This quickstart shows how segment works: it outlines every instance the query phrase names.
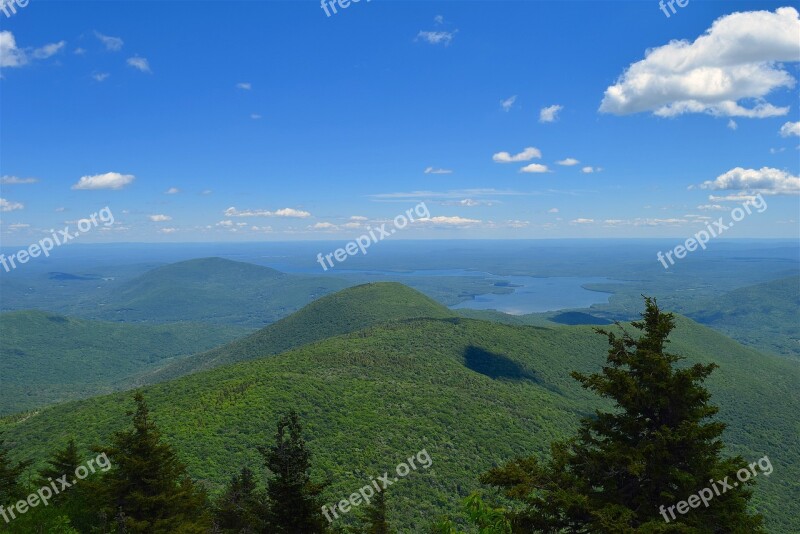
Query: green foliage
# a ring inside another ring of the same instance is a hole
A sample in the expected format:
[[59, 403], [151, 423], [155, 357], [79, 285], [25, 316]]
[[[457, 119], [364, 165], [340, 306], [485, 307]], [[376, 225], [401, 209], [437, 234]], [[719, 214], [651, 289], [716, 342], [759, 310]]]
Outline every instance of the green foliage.
[[142, 325], [89, 321], [37, 311], [0, 313], [0, 331], [2, 338], [0, 345], [0, 415], [32, 409], [55, 403], [107, 393], [131, 387], [140, 380], [140, 376], [164, 365], [167, 361], [211, 348], [245, 334], [246, 330], [241, 328], [194, 324]]
[[271, 475], [267, 482], [268, 511], [267, 520], [270, 532], [292, 534], [301, 532], [310, 534], [324, 532], [326, 525], [320, 511], [322, 505], [320, 496], [325, 486], [311, 482], [310, 474], [310, 453], [303, 438], [298, 414], [294, 410], [279, 420], [274, 445], [258, 448], [264, 458], [265, 464]]
[[135, 393], [136, 410], [133, 414], [133, 429], [118, 431], [112, 438], [112, 445], [106, 451], [114, 466], [105, 477], [102, 488], [109, 512], [116, 510], [125, 517], [121, 522], [126, 533], [204, 533], [210, 525], [204, 492], [198, 490], [188, 476], [172, 447], [162, 441], [160, 432], [150, 417], [148, 407], [141, 393]]
[[265, 496], [258, 490], [253, 472], [248, 467], [243, 467], [241, 471], [232, 477], [230, 482], [215, 503], [214, 518], [214, 524], [217, 530], [225, 533], [238, 534], [253, 534], [263, 532], [266, 527], [265, 520], [267, 513], [267, 505]]
[[[516, 531], [623, 532], [655, 532], [667, 528], [659, 510], [707, 486], [709, 479], [720, 480], [747, 463], [742, 457], [721, 459], [723, 423], [711, 419], [719, 410], [709, 403], [711, 394], [701, 385], [718, 365], [698, 363], [686, 368], [675, 368], [681, 357], [665, 352], [667, 340], [675, 325], [673, 315], [662, 313], [654, 300], [647, 298], [643, 320], [631, 324], [644, 335], [636, 339], [624, 330], [621, 337], [612, 332], [597, 330], [607, 337], [610, 346], [606, 365], [599, 374], [572, 373], [585, 388], [614, 401], [614, 411], [597, 411], [595, 417], [583, 419], [576, 438], [552, 445], [552, 459], [542, 464], [534, 457], [514, 461], [490, 471], [481, 478], [482, 482], [504, 489], [506, 496], [523, 504], [523, 508], [508, 514]], [[684, 532], [704, 532], [733, 531], [762, 532], [762, 516], [749, 514], [746, 510], [752, 491], [739, 488], [716, 497], [709, 506], [678, 516], [674, 526]]]
[[800, 277], [793, 276], [735, 290], [713, 298], [692, 302], [685, 313], [696, 321], [710, 326], [728, 335], [744, 344], [780, 355], [800, 359], [800, 321], [798, 321], [798, 311], [800, 307]]
[[[573, 369], [585, 374], [599, 372], [602, 362], [592, 356], [605, 352], [604, 340], [586, 326], [546, 329], [442, 317], [385, 323], [298, 347], [279, 355], [228, 365], [146, 388], [147, 399], [165, 439], [180, 455], [194, 479], [203, 481], [217, 495], [241, 467], [259, 465], [256, 447], [263, 443], [264, 420], [276, 420], [291, 408], [301, 413], [308, 449], [313, 453], [312, 480], [331, 480], [324, 502], [338, 501], [369, 481], [370, 477], [389, 471], [410, 454], [425, 447], [434, 461], [430, 469], [415, 471], [391, 486], [391, 526], [399, 531], [424, 532], [444, 511], [459, 510], [456, 520], [463, 524], [467, 514], [460, 511], [459, 502], [479, 487], [478, 474], [526, 454], [545, 458], [551, 442], [565, 439], [576, 431], [580, 418], [598, 409], [609, 411], [613, 405], [582, 389], [569, 375]], [[727, 453], [751, 459], [769, 455], [776, 469], [772, 476], [758, 479], [751, 506], [763, 514], [770, 532], [791, 532], [800, 510], [800, 494], [794, 481], [800, 479], [800, 446], [796, 439], [798, 363], [782, 358], [761, 354], [678, 315], [671, 350], [688, 358], [680, 366], [719, 364], [706, 384], [721, 412], [714, 419], [728, 424], [723, 436]], [[127, 395], [119, 393], [51, 407], [37, 413], [0, 419], [0, 429], [12, 432], [16, 443], [11, 455], [16, 461], [33, 456], [41, 462], [52, 453], [52, 443], [63, 443], [73, 435], [80, 447], [103, 442], [126, 424]], [[467, 366], [467, 354], [480, 355], [483, 363], [511, 362], [519, 372], [495, 374], [493, 366]], [[372, 299], [367, 303], [349, 302], [348, 306], [370, 306], [374, 312], [395, 305], [390, 301]], [[356, 518], [351, 514], [336, 521], [352, 524]]]
[[7, 448], [1, 434], [0, 436], [0, 505], [14, 502], [23, 496], [24, 492], [20, 478], [25, 471], [32, 462], [28, 460], [21, 461], [17, 463], [13, 462], [10, 456], [9, 448]]
[[375, 493], [371, 501], [364, 510], [362, 520], [364, 524], [361, 533], [366, 534], [390, 534], [393, 532], [388, 521], [386, 501], [386, 490]]
[[450, 310], [409, 287], [394, 282], [382, 282], [362, 285], [346, 289], [331, 295], [320, 298], [299, 311], [240, 340], [235, 341], [225, 346], [175, 362], [156, 373], [154, 381], [167, 380], [202, 370], [206, 370], [223, 365], [280, 353], [298, 346], [366, 328], [380, 323], [417, 318], [443, 318], [455, 316]]

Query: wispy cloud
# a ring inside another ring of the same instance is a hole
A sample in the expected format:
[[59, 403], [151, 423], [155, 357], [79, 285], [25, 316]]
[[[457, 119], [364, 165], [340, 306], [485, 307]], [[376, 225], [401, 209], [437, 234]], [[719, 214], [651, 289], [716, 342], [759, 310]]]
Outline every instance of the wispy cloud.
[[172, 217], [167, 215], [161, 214], [156, 214], [152, 215], [149, 215], [148, 217], [150, 221], [155, 222], [164, 222], [171, 221]]
[[13, 202], [3, 198], [0, 198], [0, 211], [5, 212], [15, 211], [24, 209], [24, 204], [17, 202]]
[[252, 89], [252, 84], [249, 82], [240, 82], [236, 84], [236, 88], [243, 90], [248, 90], [248, 91]]
[[30, 184], [37, 183], [39, 180], [36, 178], [28, 177], [30, 178], [22, 178], [15, 176], [3, 175], [5, 176], [0, 177], [0, 185], [11, 185]]
[[501, 108], [506, 112], [510, 111], [514, 105], [517, 99], [517, 98], [516, 94], [500, 102]]
[[568, 158], [555, 162], [559, 165], [566, 166], [574, 166], [580, 163], [578, 159], [572, 158]]
[[121, 38], [117, 37], [108, 36], [101, 33], [98, 31], [94, 31], [95, 35], [103, 44], [107, 50], [112, 51], [117, 51], [121, 50], [124, 44], [123, 40]]
[[434, 45], [442, 44], [445, 46], [449, 46], [452, 42], [458, 30], [451, 31], [453, 32], [443, 31], [419, 31], [415, 40], [420, 41], [420, 40]]
[[429, 167], [427, 167], [424, 172], [426, 174], [452, 174], [453, 171], [448, 169]]
[[267, 210], [239, 210], [234, 207], [230, 207], [225, 210], [224, 215], [228, 217], [275, 217], [298, 218], [306, 218], [311, 216], [311, 213], [306, 211], [289, 208], [284, 208], [273, 211]]
[[127, 59], [127, 64], [132, 67], [143, 72], [148, 73], [152, 73], [149, 63], [147, 59], [139, 56], [135, 56]]

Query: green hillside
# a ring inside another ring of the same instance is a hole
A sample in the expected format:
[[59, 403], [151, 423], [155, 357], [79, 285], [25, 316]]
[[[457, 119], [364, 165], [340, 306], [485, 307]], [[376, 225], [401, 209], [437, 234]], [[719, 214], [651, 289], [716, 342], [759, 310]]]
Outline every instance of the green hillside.
[[800, 277], [794, 276], [734, 290], [718, 297], [698, 302], [686, 311], [686, 315], [701, 323], [720, 331], [744, 344], [763, 351], [800, 359], [800, 320], [798, 316], [800, 308]]
[[201, 370], [206, 370], [223, 365], [281, 353], [292, 348], [338, 335], [355, 331], [384, 322], [417, 318], [445, 318], [454, 316], [453, 312], [424, 295], [402, 284], [391, 282], [381, 282], [361, 285], [346, 289], [313, 302], [299, 311], [242, 339], [221, 347], [174, 362], [141, 378], [140, 382], [149, 383], [175, 378]]
[[38, 311], [0, 313], [0, 415], [22, 411], [54, 403], [116, 391], [129, 386], [128, 380], [134, 375], [163, 365], [165, 359], [188, 355], [222, 344], [246, 333], [245, 328], [182, 323], [167, 325], [135, 325], [84, 320]]
[[348, 282], [334, 278], [286, 274], [266, 267], [218, 258], [204, 258], [171, 264], [154, 269], [138, 277], [112, 292], [108, 300], [96, 314], [96, 318], [129, 322], [166, 322], [189, 321], [260, 327], [284, 317], [319, 297], [349, 286]]
[[[262, 471], [256, 447], [271, 439], [278, 415], [292, 408], [299, 410], [312, 451], [315, 479], [331, 479], [325, 500], [337, 501], [425, 447], [434, 462], [429, 470], [414, 472], [391, 487], [390, 512], [395, 523], [408, 532], [421, 532], [432, 518], [459, 510], [458, 500], [479, 487], [476, 477], [490, 467], [526, 453], [545, 454], [551, 441], [571, 435], [580, 418], [600, 406], [596, 397], [581, 389], [569, 375], [571, 371], [593, 372], [605, 362], [607, 341], [585, 326], [544, 329], [457, 318], [400, 320], [303, 346], [280, 355], [230, 365], [144, 388], [155, 420], [189, 466], [191, 473], [216, 491], [225, 480], [245, 464]], [[794, 518], [800, 516], [800, 446], [797, 442], [798, 364], [790, 360], [763, 355], [683, 317], [678, 317], [671, 351], [687, 356], [689, 363], [715, 361], [721, 366], [707, 384], [727, 426], [727, 451], [753, 461], [768, 454], [776, 470], [772, 476], [759, 479], [753, 505], [764, 514], [771, 532], [792, 532]], [[51, 407], [35, 415], [8, 417], [0, 425], [0, 431], [11, 437], [15, 456], [40, 459], [73, 435], [82, 447], [106, 442], [110, 433], [127, 424], [125, 413], [132, 405], [129, 393], [115, 394]], [[355, 316], [393, 305], [389, 302], [370, 299]], [[378, 288], [391, 294], [395, 287]], [[357, 288], [368, 293], [376, 288]]]

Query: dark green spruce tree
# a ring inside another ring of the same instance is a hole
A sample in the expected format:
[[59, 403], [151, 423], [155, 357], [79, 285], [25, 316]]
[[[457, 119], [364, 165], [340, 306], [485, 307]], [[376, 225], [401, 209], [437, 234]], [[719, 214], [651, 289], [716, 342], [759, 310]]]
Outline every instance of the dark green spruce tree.
[[364, 534], [389, 534], [392, 532], [389, 524], [387, 515], [386, 496], [385, 491], [380, 491], [374, 495], [369, 505], [364, 509], [363, 518], [364, 525], [361, 531]]
[[214, 523], [218, 531], [240, 534], [252, 534], [264, 532], [266, 528], [265, 521], [267, 509], [264, 495], [258, 490], [253, 472], [245, 466], [241, 472], [233, 476], [229, 484], [222, 495], [217, 500], [214, 513]]
[[266, 466], [271, 475], [267, 482], [267, 495], [269, 508], [268, 519], [268, 532], [293, 534], [297, 533], [312, 534], [326, 531], [327, 524], [321, 512], [322, 503], [320, 497], [325, 485], [313, 483], [310, 478], [310, 453], [302, 436], [302, 430], [297, 412], [292, 411], [279, 420], [274, 446], [258, 447], [264, 458]]
[[[40, 481], [40, 486], [48, 485], [66, 474], [70, 480], [74, 479], [73, 475], [75, 471], [82, 463], [75, 440], [71, 438], [64, 449], [56, 450], [51, 459], [47, 461], [47, 465], [39, 471]], [[70, 488], [70, 491], [65, 491], [52, 497], [51, 502], [57, 505], [70, 496], [75, 488]]]
[[160, 432], [150, 417], [148, 407], [141, 393], [137, 392], [134, 396], [136, 410], [127, 414], [133, 416], [133, 428], [115, 433], [110, 447], [98, 450], [105, 450], [113, 466], [102, 480], [107, 499], [107, 517], [121, 518], [117, 531], [123, 530], [129, 534], [138, 533], [159, 534], [175, 533], [198, 534], [207, 532], [211, 525], [205, 492], [195, 486], [171, 446], [162, 441]]
[[6, 445], [1, 435], [0, 438], [0, 505], [5, 505], [14, 503], [25, 496], [26, 492], [20, 479], [22, 475], [32, 462], [27, 460], [15, 464], [10, 458], [10, 450]]
[[646, 309], [640, 321], [631, 324], [643, 334], [636, 339], [623, 329], [621, 335], [598, 329], [609, 341], [607, 361], [601, 372], [587, 376], [579, 373], [572, 374], [584, 387], [613, 402], [616, 408], [610, 412], [597, 411], [595, 417], [583, 419], [576, 437], [552, 446], [552, 458], [543, 464], [534, 457], [515, 460], [482, 476], [480, 481], [504, 489], [505, 495], [520, 504], [508, 514], [514, 532], [561, 532], [584, 533], [681, 532], [685, 533], [762, 532], [762, 517], [747, 512], [747, 505], [752, 491], [743, 485], [714, 497], [707, 508], [701, 505], [666, 521], [660, 507], [672, 506], [727, 476], [731, 477], [747, 463], [740, 457], [723, 459], [721, 455], [724, 424], [712, 419], [719, 409], [709, 403], [710, 395], [702, 384], [718, 365], [714, 364], [678, 365], [683, 358], [666, 352], [667, 339], [675, 325], [674, 316], [659, 309], [654, 299], [645, 298]]

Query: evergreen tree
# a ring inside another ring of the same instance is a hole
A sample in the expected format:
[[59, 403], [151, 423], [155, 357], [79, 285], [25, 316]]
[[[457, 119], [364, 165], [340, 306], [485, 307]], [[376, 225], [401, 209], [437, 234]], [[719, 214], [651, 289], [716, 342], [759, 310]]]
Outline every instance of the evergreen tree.
[[723, 423], [708, 420], [719, 410], [709, 403], [710, 394], [701, 384], [717, 366], [713, 364], [675, 365], [684, 358], [665, 352], [667, 338], [675, 325], [673, 315], [662, 313], [654, 299], [645, 298], [646, 309], [640, 321], [631, 324], [644, 334], [636, 340], [622, 328], [622, 336], [603, 330], [596, 330], [608, 339], [610, 347], [602, 372], [586, 376], [577, 372], [572, 374], [585, 388], [613, 401], [616, 409], [611, 412], [597, 411], [595, 417], [582, 419], [577, 436], [568, 441], [552, 444], [552, 458], [543, 464], [533, 457], [513, 461], [484, 475], [482, 481], [505, 490], [507, 496], [523, 504], [522, 509], [508, 514], [515, 532], [545, 531], [594, 532], [762, 532], [761, 517], [747, 512], [746, 507], [752, 491], [742, 486], [714, 497], [709, 506], [695, 508], [666, 522], [660, 507], [674, 505], [716, 481], [732, 475], [746, 463], [741, 457], [721, 459]]
[[240, 534], [260, 533], [265, 530], [264, 520], [267, 508], [264, 497], [257, 489], [255, 479], [251, 470], [246, 467], [238, 474], [234, 475], [225, 491], [219, 498], [216, 504], [214, 523], [219, 532], [230, 532]]
[[363, 530], [363, 534], [390, 534], [391, 530], [388, 521], [386, 504], [385, 491], [379, 491], [373, 496], [372, 501], [364, 510], [364, 518], [365, 526]]
[[[53, 481], [57, 480], [64, 475], [68, 475], [68, 479], [72, 479], [76, 469], [82, 463], [75, 440], [71, 438], [66, 447], [61, 450], [56, 450], [51, 459], [47, 461], [47, 466], [39, 471], [40, 479], [40, 486], [48, 485]], [[70, 490], [53, 496], [51, 501], [54, 505], [62, 502], [64, 498], [70, 495], [75, 488], [70, 488]]]
[[279, 420], [274, 446], [258, 448], [264, 457], [266, 466], [271, 475], [267, 483], [267, 494], [269, 506], [268, 524], [270, 532], [295, 534], [301, 532], [305, 534], [324, 532], [326, 528], [325, 521], [321, 513], [322, 504], [320, 498], [324, 485], [312, 483], [310, 479], [310, 453], [302, 436], [302, 430], [297, 413], [293, 411]]
[[9, 457], [10, 449], [6, 447], [4, 440], [0, 437], [0, 505], [4, 505], [16, 502], [23, 497], [25, 492], [21, 482], [20, 478], [24, 471], [29, 467], [32, 462], [27, 460], [14, 464]]
[[171, 446], [163, 442], [159, 431], [150, 417], [147, 405], [141, 393], [134, 394], [136, 411], [128, 414], [133, 416], [133, 429], [116, 432], [112, 438], [112, 446], [105, 450], [112, 461], [112, 468], [104, 478], [103, 484], [108, 500], [108, 515], [122, 519], [117, 531], [154, 534], [169, 533], [205, 533], [211, 525], [207, 510], [205, 493], [196, 487], [187, 474], [184, 465], [180, 462]]

